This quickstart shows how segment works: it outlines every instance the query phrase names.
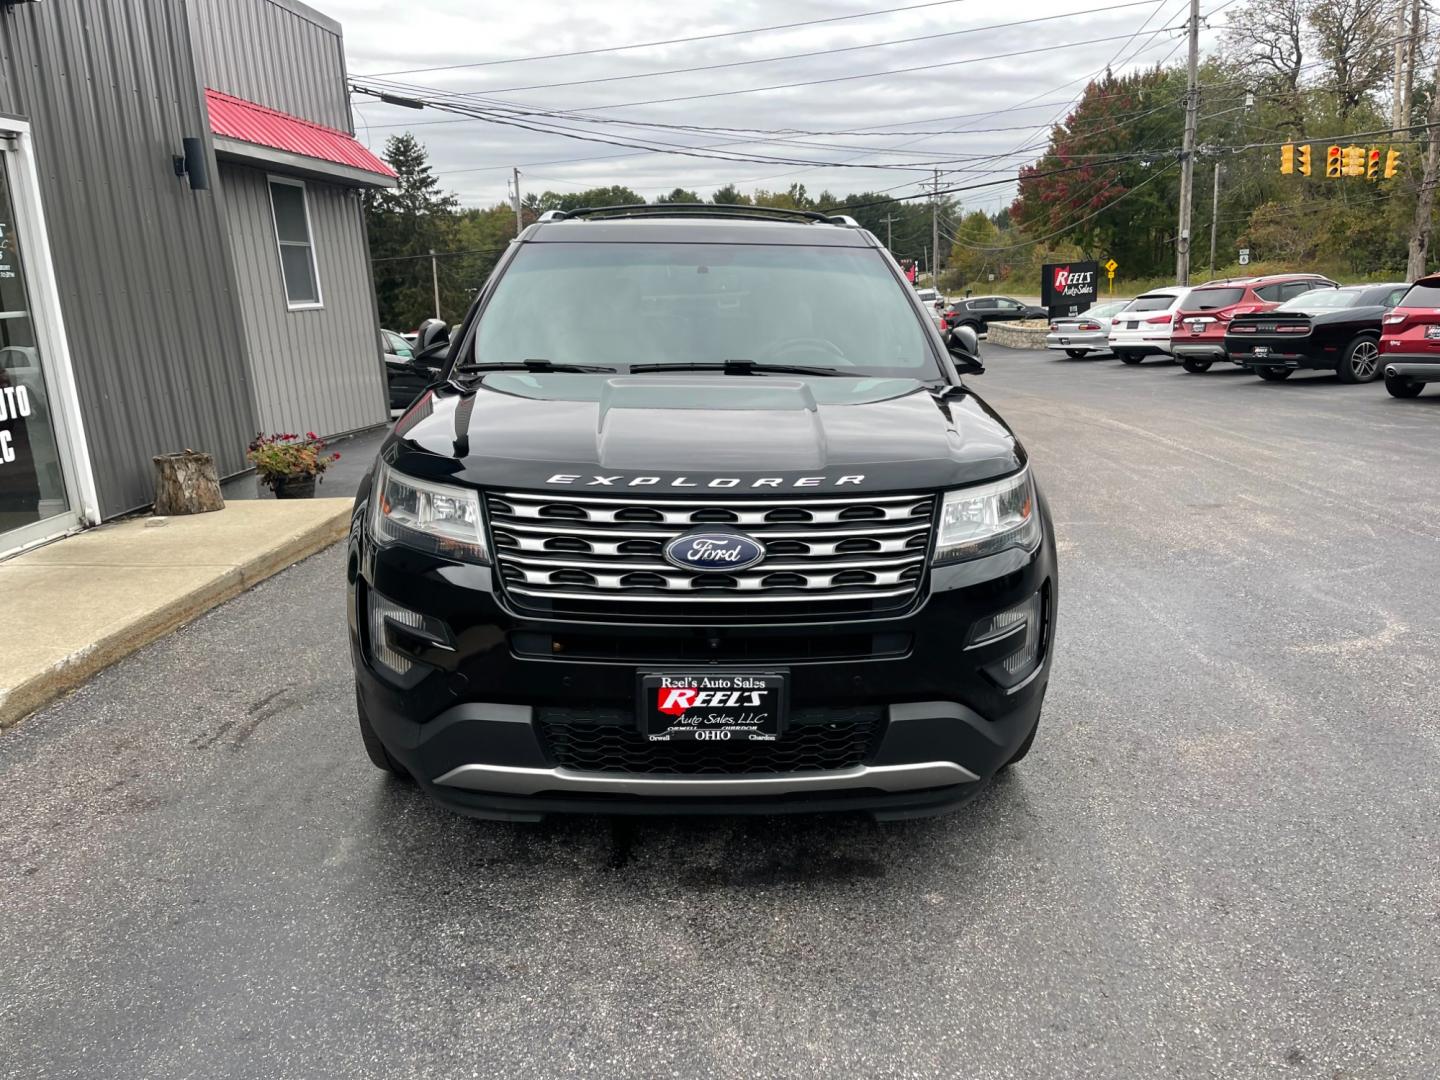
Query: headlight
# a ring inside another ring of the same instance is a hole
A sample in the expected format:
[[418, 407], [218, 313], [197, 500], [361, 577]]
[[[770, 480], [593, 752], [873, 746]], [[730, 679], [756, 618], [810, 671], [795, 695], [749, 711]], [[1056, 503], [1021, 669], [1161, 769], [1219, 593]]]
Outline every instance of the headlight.
[[381, 464], [376, 480], [371, 517], [373, 534], [382, 542], [396, 542], [441, 556], [483, 563], [488, 562], [477, 492], [408, 477]]
[[1027, 467], [1018, 474], [1000, 481], [949, 492], [944, 497], [934, 563], [938, 565], [962, 561], [1000, 553], [1011, 548], [1034, 549], [1040, 541], [1040, 522], [1033, 483]]

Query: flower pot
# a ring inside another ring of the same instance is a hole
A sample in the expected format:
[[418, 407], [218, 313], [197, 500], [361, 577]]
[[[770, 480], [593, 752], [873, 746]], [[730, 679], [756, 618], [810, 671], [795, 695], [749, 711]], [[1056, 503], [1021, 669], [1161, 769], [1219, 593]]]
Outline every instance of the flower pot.
[[311, 498], [315, 495], [316, 477], [312, 474], [293, 474], [274, 478], [269, 482], [276, 499]]

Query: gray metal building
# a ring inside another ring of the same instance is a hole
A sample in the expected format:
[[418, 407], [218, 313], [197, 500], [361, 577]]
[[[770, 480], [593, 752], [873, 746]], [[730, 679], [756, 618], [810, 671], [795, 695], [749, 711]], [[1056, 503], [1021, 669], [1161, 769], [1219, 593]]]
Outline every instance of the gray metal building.
[[[340, 26], [296, 0], [0, 0], [0, 553], [144, 506], [153, 498], [152, 455], [188, 447], [212, 452], [224, 477], [245, 471], [244, 448], [257, 430], [343, 433], [384, 423], [388, 415], [360, 192], [394, 182], [391, 172], [353, 139]], [[189, 141], [188, 173], [176, 173]]]

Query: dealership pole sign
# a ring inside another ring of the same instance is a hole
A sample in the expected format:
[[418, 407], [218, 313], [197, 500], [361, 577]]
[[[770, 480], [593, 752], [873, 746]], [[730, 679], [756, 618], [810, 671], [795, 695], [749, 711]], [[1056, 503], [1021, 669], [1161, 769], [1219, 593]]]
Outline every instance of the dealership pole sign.
[[1099, 267], [1096, 261], [1059, 263], [1042, 266], [1041, 295], [1042, 306], [1046, 307], [1052, 315], [1073, 315], [1081, 313], [1094, 303], [1097, 297]]

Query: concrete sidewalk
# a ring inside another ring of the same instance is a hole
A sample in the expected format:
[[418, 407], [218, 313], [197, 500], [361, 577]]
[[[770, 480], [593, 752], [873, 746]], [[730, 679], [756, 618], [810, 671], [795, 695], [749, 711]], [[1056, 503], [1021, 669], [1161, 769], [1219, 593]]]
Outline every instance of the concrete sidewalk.
[[133, 519], [92, 529], [0, 563], [0, 593], [5, 599], [5, 618], [0, 621], [0, 729], [9, 726], [112, 663], [286, 567], [346, 536], [352, 502], [349, 497], [306, 500], [231, 501], [223, 511], [183, 517]]

